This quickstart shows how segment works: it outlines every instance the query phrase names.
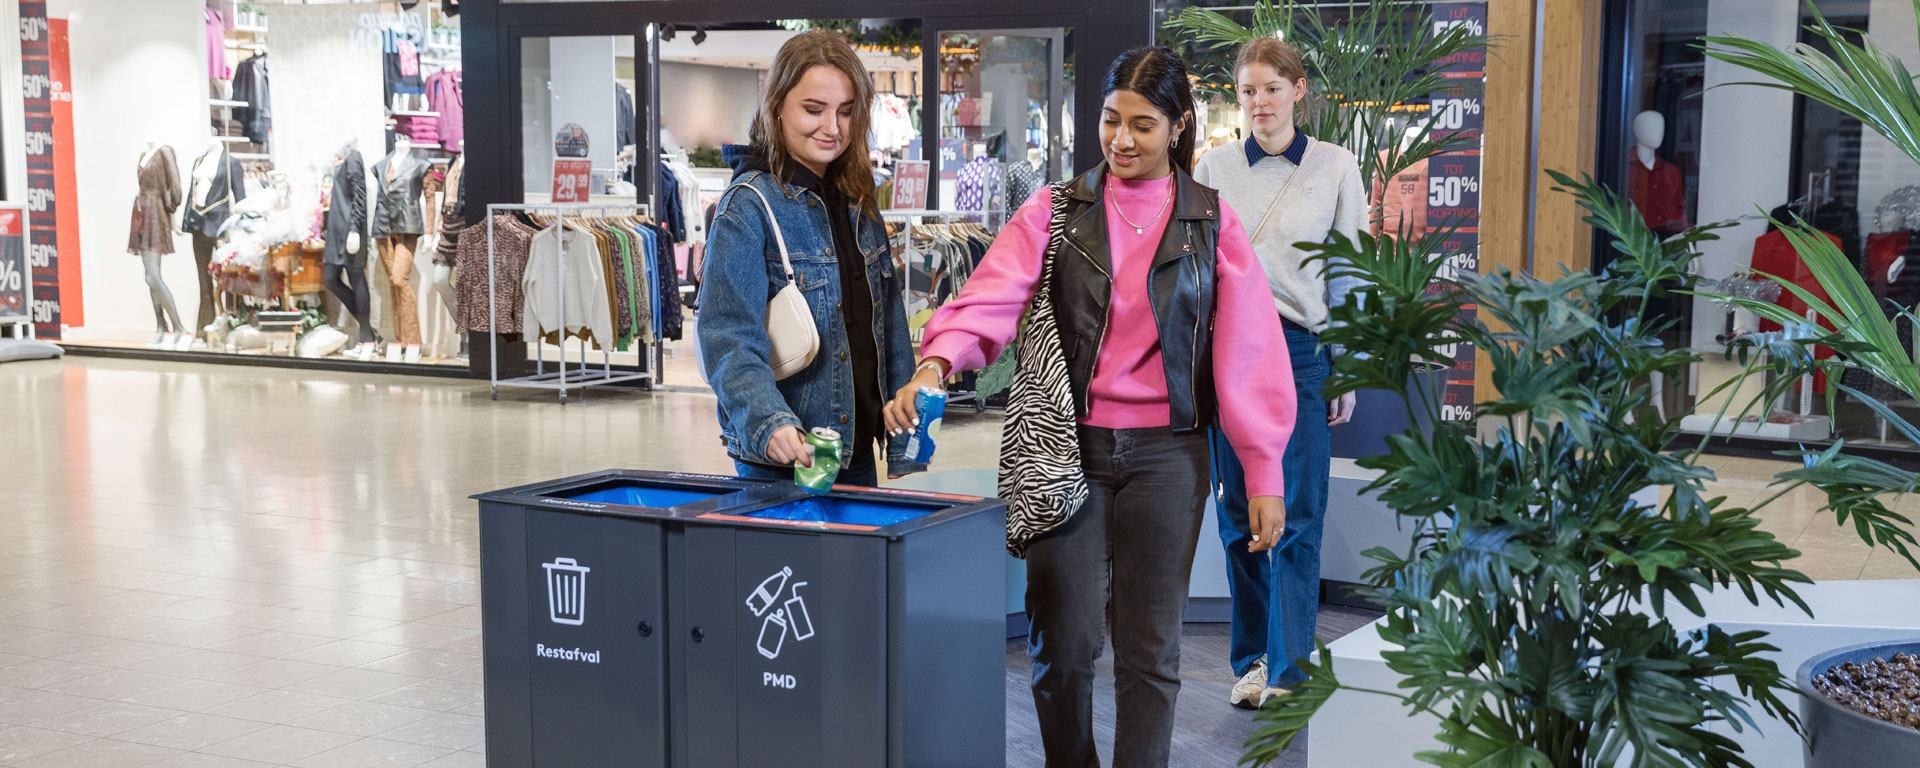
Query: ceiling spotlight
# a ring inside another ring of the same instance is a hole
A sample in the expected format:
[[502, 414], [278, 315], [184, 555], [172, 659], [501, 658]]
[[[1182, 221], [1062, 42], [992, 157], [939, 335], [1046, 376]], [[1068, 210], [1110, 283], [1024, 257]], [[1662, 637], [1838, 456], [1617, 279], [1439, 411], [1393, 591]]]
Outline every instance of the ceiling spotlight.
[[708, 35], [706, 29], [703, 27], [697, 27], [692, 39], [693, 44], [697, 45], [701, 44], [707, 39]]
[[658, 38], [662, 41], [670, 41], [674, 39], [676, 32], [675, 25], [669, 24], [663, 27]]

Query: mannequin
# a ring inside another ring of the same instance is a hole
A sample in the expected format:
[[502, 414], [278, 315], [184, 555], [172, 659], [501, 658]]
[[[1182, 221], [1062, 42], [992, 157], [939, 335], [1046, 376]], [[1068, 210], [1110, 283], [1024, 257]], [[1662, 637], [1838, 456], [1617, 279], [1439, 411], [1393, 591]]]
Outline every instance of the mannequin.
[[[1376, 212], [1372, 230], [1375, 237], [1385, 234], [1417, 241], [1423, 239], [1427, 230], [1427, 182], [1430, 161], [1422, 159], [1395, 175], [1390, 181], [1380, 178], [1375, 179], [1372, 193]], [[1409, 125], [1402, 134], [1398, 149], [1402, 153], [1408, 152], [1428, 131], [1425, 121], [1416, 121]], [[1384, 161], [1390, 151], [1384, 150], [1380, 154]]]
[[1044, 151], [1036, 146], [1029, 146], [1024, 162], [1017, 162], [1010, 165], [1007, 171], [1007, 187], [1008, 195], [1007, 206], [1018, 206], [1044, 185]]
[[1630, 195], [1648, 226], [1663, 236], [1674, 234], [1687, 227], [1683, 181], [1678, 167], [1658, 155], [1657, 151], [1664, 141], [1667, 121], [1658, 111], [1648, 110], [1637, 114], [1632, 122], [1636, 144], [1633, 154], [1633, 161], [1628, 164]]
[[430, 165], [414, 154], [410, 139], [403, 135], [397, 137], [393, 152], [374, 166], [374, 179], [378, 189], [373, 227], [377, 251], [388, 276], [392, 311], [398, 340], [404, 349], [403, 360], [418, 363], [422, 343], [416, 294], [412, 286], [413, 259], [420, 237], [426, 230], [422, 201], [423, 195], [422, 185]]
[[182, 322], [174, 297], [165, 283], [161, 271], [162, 256], [173, 252], [172, 218], [182, 201], [180, 178], [172, 148], [149, 136], [136, 168], [137, 193], [132, 207], [128, 251], [141, 257], [155, 317], [156, 333], [148, 348], [175, 349], [191, 342], [194, 336]]
[[194, 162], [189, 180], [188, 205], [182, 221], [182, 230], [191, 235], [200, 292], [199, 310], [192, 341], [196, 348], [205, 348], [206, 328], [214, 322], [216, 290], [208, 269], [222, 228], [232, 214], [234, 205], [245, 199], [244, 172], [239, 162], [231, 157], [226, 144], [217, 134], [211, 134], [202, 153]]
[[[443, 201], [437, 211], [429, 211], [430, 215], [437, 216], [438, 237], [435, 250], [433, 284], [442, 301], [443, 307], [457, 319], [457, 298], [452, 281], [457, 255], [458, 242], [466, 226], [464, 214], [464, 154], [454, 158], [447, 171], [443, 187]], [[463, 333], [460, 337], [459, 357], [466, 358], [466, 338]]]
[[323, 282], [340, 301], [359, 326], [358, 346], [349, 354], [367, 361], [379, 340], [369, 318], [371, 303], [365, 274], [366, 254], [362, 234], [368, 221], [365, 168], [355, 139], [348, 139], [337, 152], [329, 206], [326, 217]]

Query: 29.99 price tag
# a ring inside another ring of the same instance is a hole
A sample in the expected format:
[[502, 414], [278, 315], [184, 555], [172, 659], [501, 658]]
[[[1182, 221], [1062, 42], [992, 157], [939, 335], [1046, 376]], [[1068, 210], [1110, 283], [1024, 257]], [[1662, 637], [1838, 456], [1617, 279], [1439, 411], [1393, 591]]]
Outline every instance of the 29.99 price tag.
[[552, 201], [558, 203], [568, 203], [587, 202], [590, 195], [591, 160], [581, 158], [555, 158], [553, 168], [553, 178]]

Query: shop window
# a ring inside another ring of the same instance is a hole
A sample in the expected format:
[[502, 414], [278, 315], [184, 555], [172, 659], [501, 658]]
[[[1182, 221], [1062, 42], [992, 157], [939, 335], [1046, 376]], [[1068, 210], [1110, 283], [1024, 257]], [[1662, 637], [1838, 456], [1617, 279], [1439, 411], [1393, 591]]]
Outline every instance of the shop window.
[[435, 255], [449, 192], [445, 179], [463, 147], [459, 22], [439, 5], [292, 4], [212, 0], [203, 4], [124, 2], [82, 4], [66, 18], [48, 18], [70, 89], [62, 99], [73, 154], [48, 158], [52, 178], [72, 179], [56, 218], [58, 256], [81, 267], [60, 273], [58, 292], [65, 343], [258, 357], [268, 362], [295, 357], [465, 366], [454, 320], [449, 268]]
[[[1802, 28], [1810, 19], [1801, 0], [1637, 0], [1612, 4], [1609, 13], [1617, 58], [1602, 98], [1600, 176], [1632, 199], [1650, 226], [1665, 236], [1709, 222], [1735, 221], [1716, 241], [1701, 245], [1695, 273], [1711, 288], [1729, 290], [1754, 283], [1755, 269], [1789, 277], [1800, 260], [1764, 217], [1803, 218], [1831, 236], [1894, 312], [1920, 300], [1920, 276], [1894, 267], [1920, 256], [1920, 237], [1920, 169], [1856, 120], [1828, 106], [1776, 89], [1733, 84], [1761, 79], [1753, 72], [1706, 58], [1698, 46], [1703, 35], [1737, 33], [1784, 48], [1798, 43], [1825, 46]], [[1655, 308], [1654, 316], [1679, 323], [1667, 341], [1698, 350], [1708, 358], [1695, 381], [1663, 382], [1663, 407], [1697, 413], [1689, 425], [1708, 430], [1720, 403], [1697, 400], [1738, 371], [1720, 358], [1730, 334], [1769, 329], [1748, 313], [1730, 312], [1708, 301], [1681, 297]], [[1742, 433], [1764, 430], [1789, 439], [1818, 441], [1833, 433], [1850, 440], [1886, 440], [1886, 429], [1863, 404], [1843, 395], [1829, 411], [1826, 379], [1813, 376], [1757, 414], [1769, 426], [1747, 425]], [[1835, 25], [1867, 32], [1913, 67], [1920, 67], [1920, 50], [1911, 48], [1915, 21], [1912, 5], [1851, 0], [1821, 0], [1814, 5]], [[1856, 373], [1847, 383], [1908, 409], [1917, 405], [1885, 385]], [[1604, 264], [1611, 250], [1597, 246], [1595, 264]], [[1795, 302], [1792, 292], [1782, 292], [1780, 303]], [[1911, 326], [1900, 322], [1903, 339], [1911, 335]]]

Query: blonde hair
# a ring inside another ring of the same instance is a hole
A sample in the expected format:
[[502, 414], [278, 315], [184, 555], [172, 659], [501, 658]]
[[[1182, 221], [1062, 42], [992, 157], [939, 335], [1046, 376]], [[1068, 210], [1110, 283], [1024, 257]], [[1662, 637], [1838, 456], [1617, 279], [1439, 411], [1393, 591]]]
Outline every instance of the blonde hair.
[[768, 74], [764, 97], [750, 130], [750, 141], [756, 151], [763, 153], [772, 167], [776, 181], [782, 178], [785, 165], [792, 158], [778, 119], [783, 103], [807, 72], [818, 66], [832, 67], [847, 76], [853, 90], [852, 113], [846, 139], [850, 144], [829, 166], [823, 180], [841, 191], [848, 199], [877, 216], [877, 202], [870, 159], [863, 145], [870, 128], [870, 106], [873, 96], [872, 80], [853, 49], [837, 34], [817, 28], [792, 37], [780, 49]]

